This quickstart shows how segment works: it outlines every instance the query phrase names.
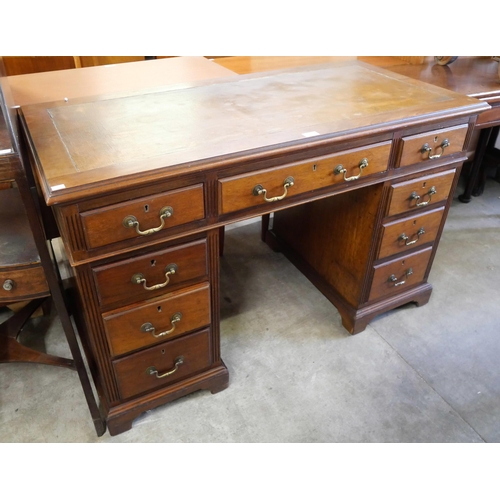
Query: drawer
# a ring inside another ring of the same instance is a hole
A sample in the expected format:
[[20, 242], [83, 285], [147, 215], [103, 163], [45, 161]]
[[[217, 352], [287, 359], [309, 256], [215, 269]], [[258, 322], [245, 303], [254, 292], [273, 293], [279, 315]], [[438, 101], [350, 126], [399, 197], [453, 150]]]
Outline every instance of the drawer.
[[212, 363], [210, 334], [208, 329], [203, 331], [173, 340], [117, 360], [113, 362], [114, 369], [121, 398], [126, 399], [148, 391], [155, 390], [197, 373], [210, 367]]
[[81, 218], [84, 229], [87, 247], [91, 249], [134, 238], [146, 238], [166, 229], [205, 218], [203, 187], [200, 183], [199, 185], [141, 198], [82, 213]]
[[488, 102], [492, 106], [490, 110], [485, 111], [479, 114], [476, 124], [476, 126], [488, 124], [492, 126], [498, 126], [500, 121], [500, 102]]
[[117, 310], [103, 315], [104, 324], [112, 355], [117, 356], [145, 347], [178, 337], [186, 333], [206, 327], [210, 324], [210, 288], [208, 283], [204, 283], [165, 295], [158, 299], [145, 302], [138, 307]]
[[388, 262], [374, 266], [375, 271], [368, 300], [375, 300], [398, 292], [423, 281], [425, 276], [432, 250], [431, 246], [416, 252], [402, 258], [394, 259]]
[[434, 241], [437, 235], [442, 219], [444, 212], [444, 206], [433, 211], [400, 220], [382, 225], [382, 241], [379, 253], [378, 258], [383, 258], [411, 248], [420, 246], [426, 243], [430, 243]]
[[38, 266], [22, 268], [17, 267], [11, 270], [0, 270], [0, 282], [2, 285], [0, 288], [0, 301], [5, 302], [20, 300], [39, 295], [48, 294], [49, 289], [42, 266]]
[[451, 170], [395, 184], [390, 187], [388, 216], [395, 215], [424, 206], [431, 206], [447, 199], [450, 193], [456, 171], [456, 169]]
[[467, 124], [459, 126], [435, 130], [421, 134], [404, 137], [402, 138], [403, 144], [402, 153], [399, 166], [403, 167], [421, 162], [444, 157], [464, 150], [464, 143], [468, 128]]
[[164, 250], [134, 257], [129, 259], [110, 264], [97, 267], [93, 269], [94, 278], [97, 286], [99, 301], [102, 306], [123, 302], [131, 303], [144, 300], [164, 294], [174, 287], [194, 279], [205, 280], [207, 276], [207, 245], [206, 240], [197, 241], [192, 243], [168, 248]]
[[224, 214], [260, 205], [264, 205], [269, 201], [276, 201], [306, 192], [344, 182], [354, 182], [358, 179], [387, 170], [387, 166], [392, 143], [389, 141], [368, 147], [354, 149], [337, 154], [314, 158], [305, 162], [290, 164], [249, 174], [240, 175], [219, 180], [220, 201], [219, 212]]

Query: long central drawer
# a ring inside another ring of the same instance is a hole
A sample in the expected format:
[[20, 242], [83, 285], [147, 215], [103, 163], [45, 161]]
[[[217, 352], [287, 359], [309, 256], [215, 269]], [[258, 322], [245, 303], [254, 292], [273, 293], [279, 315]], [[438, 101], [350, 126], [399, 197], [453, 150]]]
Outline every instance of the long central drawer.
[[219, 180], [220, 198], [219, 213], [224, 214], [264, 204], [269, 201], [278, 201], [295, 195], [344, 182], [352, 182], [370, 175], [387, 170], [388, 161], [391, 148], [391, 140], [371, 146], [354, 149], [312, 159], [305, 162], [284, 165], [274, 168], [222, 179]]

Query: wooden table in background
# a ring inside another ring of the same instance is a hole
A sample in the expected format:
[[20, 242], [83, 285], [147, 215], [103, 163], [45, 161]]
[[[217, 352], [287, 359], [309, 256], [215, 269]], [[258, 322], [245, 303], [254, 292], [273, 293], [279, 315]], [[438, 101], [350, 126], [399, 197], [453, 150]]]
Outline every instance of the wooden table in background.
[[177, 85], [181, 87], [186, 87], [201, 81], [230, 76], [235, 73], [203, 57], [177, 57], [146, 61], [142, 61], [105, 66], [99, 66], [21, 75], [8, 77], [14, 103], [20, 106], [45, 102], [59, 101], [65, 98], [71, 99], [83, 97], [98, 96], [113, 94], [113, 96], [126, 95], [132, 95], [138, 93], [156, 92], [167, 86]]

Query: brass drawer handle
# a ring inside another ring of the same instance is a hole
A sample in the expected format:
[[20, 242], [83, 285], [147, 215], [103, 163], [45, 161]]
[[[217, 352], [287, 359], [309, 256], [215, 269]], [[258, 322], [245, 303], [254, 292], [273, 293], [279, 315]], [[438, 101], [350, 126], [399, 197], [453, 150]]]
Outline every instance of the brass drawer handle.
[[398, 278], [393, 274], [388, 278], [388, 281], [393, 283], [395, 287], [400, 286], [406, 283], [406, 279], [411, 275], [413, 274], [413, 272], [412, 268], [410, 268], [405, 272], [405, 276], [404, 280], [398, 282]]
[[14, 289], [15, 283], [13, 280], [9, 279], [8, 279], [4, 281], [3, 285], [3, 289], [7, 291], [10, 291]]
[[169, 264], [165, 270], [165, 275], [166, 281], [163, 283], [151, 286], [146, 286], [146, 279], [142, 273], [137, 273], [133, 275], [131, 279], [132, 283], [137, 284], [143, 284], [144, 289], [150, 291], [156, 290], [164, 287], [168, 284], [170, 280], [170, 276], [176, 274], [178, 267], [176, 264]]
[[344, 165], [340, 164], [335, 168], [334, 173], [336, 175], [342, 173], [343, 173], [344, 179], [346, 181], [351, 181], [359, 179], [361, 177], [363, 169], [367, 167], [368, 167], [369, 164], [367, 158], [363, 158], [360, 162], [358, 166], [360, 170], [360, 173], [356, 176], [346, 177], [346, 174], [347, 170], [342, 166]]
[[425, 234], [425, 231], [423, 227], [419, 229], [417, 233], [417, 237], [415, 240], [409, 241], [409, 237], [404, 234], [406, 233], [402, 233], [398, 238], [398, 240], [402, 240], [405, 242], [405, 246], [409, 246], [415, 244], [419, 239], [421, 235]]
[[415, 200], [417, 201], [416, 206], [419, 207], [428, 205], [431, 201], [432, 196], [437, 193], [435, 186], [432, 186], [429, 190], [427, 194], [428, 195], [428, 199], [427, 201], [417, 202], [422, 198], [418, 195], [417, 195], [416, 191], [413, 191], [410, 196], [410, 200]]
[[157, 338], [168, 335], [174, 332], [176, 327], [176, 323], [182, 319], [182, 315], [179, 311], [171, 317], [171, 322], [172, 328], [168, 330], [161, 332], [157, 334], [155, 332], [155, 327], [149, 322], [143, 324], [140, 329], [142, 332], [149, 333], [154, 337]]
[[428, 143], [426, 143], [422, 146], [421, 151], [422, 154], [428, 153], [428, 159], [432, 159], [431, 160], [439, 158], [444, 154], [444, 149], [450, 145], [450, 143], [448, 139], [444, 139], [439, 147], [441, 148], [441, 153], [433, 155], [431, 155], [432, 148], [430, 147]]
[[284, 193], [283, 195], [270, 198], [267, 198], [267, 190], [263, 188], [261, 184], [256, 185], [253, 189], [252, 194], [255, 196], [260, 196], [262, 193], [266, 202], [273, 202], [283, 200], [286, 196], [288, 192], [288, 188], [294, 186], [294, 179], [291, 175], [284, 180], [283, 186], [284, 188]]
[[139, 223], [136, 217], [132, 215], [127, 216], [123, 219], [122, 223], [124, 227], [128, 228], [135, 227], [136, 233], [142, 236], [149, 235], [155, 233], [159, 231], [163, 228], [165, 224], [165, 220], [173, 215], [173, 208], [169, 206], [165, 206], [160, 211], [160, 217], [161, 225], [155, 228], [153, 228], [142, 231], [139, 228]]
[[173, 374], [178, 370], [179, 366], [183, 364], [184, 362], [184, 357], [182, 356], [178, 356], [180, 357], [177, 357], [174, 363], [174, 368], [171, 370], [164, 373], [160, 375], [159, 373], [153, 365], [153, 367], [149, 367], [146, 371], [147, 375], [154, 375], [159, 379], [166, 377], [167, 377]]

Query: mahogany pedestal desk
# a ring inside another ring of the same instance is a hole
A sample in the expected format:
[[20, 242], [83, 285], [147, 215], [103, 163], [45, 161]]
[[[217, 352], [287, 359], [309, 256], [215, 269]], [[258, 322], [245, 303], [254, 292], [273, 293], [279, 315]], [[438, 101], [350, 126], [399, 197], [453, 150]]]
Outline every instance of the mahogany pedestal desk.
[[186, 88], [113, 99], [81, 99], [22, 107], [21, 119], [32, 162], [45, 202], [54, 212], [74, 276], [87, 353], [110, 434], [125, 432], [140, 413], [202, 388], [217, 392], [228, 386], [228, 373], [220, 354], [219, 287], [219, 229], [232, 222], [274, 212], [274, 228], [266, 232], [266, 239], [281, 248], [338, 308], [344, 325], [352, 334], [362, 331], [374, 316], [409, 302], [426, 303], [433, 289], [427, 280], [477, 114], [490, 109], [488, 104], [357, 62], [346, 62], [234, 77]]

